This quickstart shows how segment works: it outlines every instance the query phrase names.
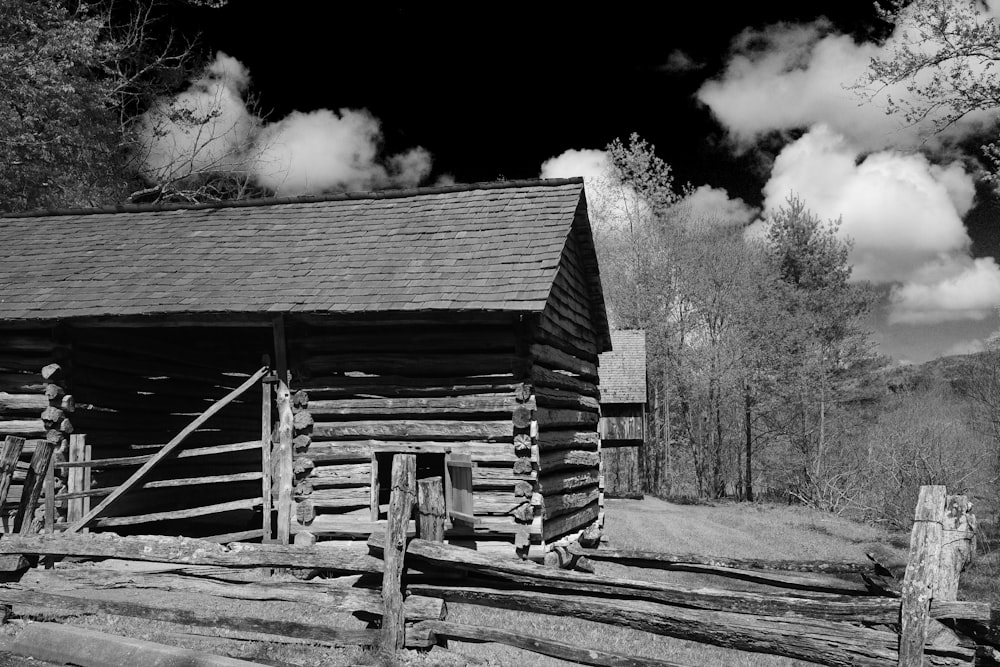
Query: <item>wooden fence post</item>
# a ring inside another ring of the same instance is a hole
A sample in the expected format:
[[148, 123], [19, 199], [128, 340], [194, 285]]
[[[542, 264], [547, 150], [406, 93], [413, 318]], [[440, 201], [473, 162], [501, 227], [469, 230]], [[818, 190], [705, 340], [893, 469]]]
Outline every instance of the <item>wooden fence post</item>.
[[382, 589], [383, 609], [382, 633], [379, 652], [388, 656], [403, 648], [405, 639], [402, 584], [407, 528], [416, 497], [416, 459], [414, 454], [395, 454], [392, 461], [391, 492], [385, 532], [385, 544], [383, 552], [384, 572]]
[[278, 415], [277, 441], [272, 451], [273, 457], [272, 462], [275, 472], [273, 483], [277, 486], [277, 540], [280, 544], [289, 545], [292, 514], [292, 492], [293, 476], [292, 465], [293, 449], [292, 445], [293, 433], [293, 417], [291, 405], [291, 393], [284, 379], [279, 378], [276, 390], [276, 403]]
[[263, 543], [270, 543], [274, 542], [273, 525], [272, 466], [272, 405], [273, 397], [271, 376], [262, 379], [262, 430], [261, 434], [262, 478], [262, 517]]
[[12, 532], [18, 532], [22, 535], [28, 535], [36, 531], [34, 519], [34, 514], [45, 483], [46, 474], [50, 463], [51, 458], [57, 445], [46, 440], [36, 440], [34, 453], [24, 483], [21, 499]]
[[924, 648], [927, 636], [927, 625], [933, 588], [939, 566], [945, 510], [946, 490], [945, 486], [923, 486], [920, 490], [911, 535], [909, 556], [902, 589], [901, 610], [901, 626], [898, 659], [898, 667], [919, 667], [923, 664]]
[[437, 542], [444, 542], [446, 511], [443, 480], [441, 476], [418, 481], [418, 512], [419, 516], [418, 535], [421, 539]]

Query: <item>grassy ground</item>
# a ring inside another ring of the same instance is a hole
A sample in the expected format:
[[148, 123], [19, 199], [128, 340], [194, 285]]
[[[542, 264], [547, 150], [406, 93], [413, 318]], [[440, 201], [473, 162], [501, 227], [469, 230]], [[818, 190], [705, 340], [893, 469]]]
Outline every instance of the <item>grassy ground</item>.
[[[905, 553], [892, 545], [889, 533], [800, 507], [750, 504], [678, 505], [647, 497], [643, 501], [608, 500], [606, 530], [609, 548], [635, 549], [747, 558], [865, 560], [865, 552], [874, 552], [885, 559], [905, 557]], [[735, 651], [579, 620], [454, 604], [449, 606], [449, 620], [531, 633], [586, 647], [593, 647], [639, 657], [655, 657], [697, 667], [786, 667], [810, 664], [790, 659]], [[572, 663], [536, 656], [503, 646], [451, 643], [452, 650], [489, 666], [532, 664], [541, 667], [556, 667]], [[666, 580], [694, 586], [712, 585], [733, 587], [732, 583], [722, 583], [716, 578], [627, 567], [608, 563], [596, 563], [598, 573], [624, 577]]]
[[[608, 547], [694, 553], [717, 556], [795, 559], [839, 559], [864, 560], [866, 552], [873, 552], [886, 560], [904, 560], [908, 538], [796, 506], [719, 503], [715, 505], [680, 505], [649, 498], [641, 501], [608, 500], [607, 510]], [[450, 604], [448, 620], [512, 630], [639, 657], [654, 657], [699, 667], [760, 667], [805, 665], [798, 661], [757, 654], [743, 653], [576, 619]], [[100, 616], [82, 617], [73, 622], [103, 631], [188, 647], [278, 666], [340, 667], [346, 664], [377, 664], [373, 654], [361, 650], [272, 645], [264, 642], [228, 641], [182, 635], [188, 628], [136, 619]], [[571, 664], [499, 645], [451, 642], [451, 654], [405, 654], [401, 663], [412, 665], [554, 666]], [[996, 574], [1000, 569], [1000, 549], [991, 549], [964, 579], [963, 597], [995, 601]], [[712, 577], [630, 568], [608, 563], [595, 563], [599, 574], [676, 581], [687, 585], [733, 587]], [[280, 611], [283, 618], [317, 622], [303, 606], [291, 606]], [[0, 648], [18, 630], [16, 625], [0, 626]], [[0, 667], [22, 663], [5, 663], [0, 653]]]

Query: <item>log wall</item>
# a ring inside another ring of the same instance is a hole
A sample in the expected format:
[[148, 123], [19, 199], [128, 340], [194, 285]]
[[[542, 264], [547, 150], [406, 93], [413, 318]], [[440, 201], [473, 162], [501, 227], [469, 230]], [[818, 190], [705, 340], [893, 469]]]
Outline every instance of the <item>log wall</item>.
[[4, 505], [0, 510], [0, 531], [9, 531], [22, 494], [23, 481], [38, 440], [48, 440], [56, 446], [55, 455], [64, 461], [68, 451], [67, 431], [72, 431], [73, 396], [67, 396], [63, 387], [66, 365], [65, 348], [57, 343], [55, 331], [51, 328], [20, 328], [0, 331], [0, 443], [8, 436], [26, 438]]
[[571, 234], [563, 253], [561, 266], [557, 274], [546, 306], [533, 333], [534, 342], [529, 350], [532, 367], [531, 375], [537, 408], [535, 445], [538, 452], [538, 488], [544, 540], [547, 544], [583, 530], [594, 522], [603, 520], [603, 499], [600, 470], [600, 438], [597, 430], [600, 417], [600, 395], [598, 383], [598, 346], [591, 309], [592, 299], [586, 277], [592, 269], [584, 265], [576, 236]]
[[[91, 497], [101, 500], [205, 410], [236, 387], [261, 366], [261, 356], [273, 350], [270, 328], [150, 327], [73, 327], [66, 334], [72, 366], [66, 381], [76, 400], [75, 432], [85, 433], [94, 459], [108, 462], [91, 467]], [[186, 439], [177, 454], [157, 465], [139, 487], [131, 490], [91, 524], [97, 529], [107, 527], [120, 533], [182, 534], [196, 538], [260, 527], [261, 480], [261, 401], [259, 388], [248, 392], [207, 421]]]
[[530, 447], [517, 449], [514, 434], [530, 428], [531, 396], [521, 389], [529, 370], [518, 352], [516, 323], [511, 319], [492, 323], [339, 321], [334, 324], [289, 324], [287, 340], [296, 431], [295, 436], [293, 533], [310, 535], [307, 539], [366, 539], [373, 530], [384, 525], [389, 498], [392, 453], [416, 453], [418, 479], [447, 475], [446, 460], [455, 455], [469, 455], [473, 464], [475, 525], [449, 521], [445, 538], [486, 549], [492, 546], [513, 553], [514, 545], [540, 540], [540, 522], [535, 519], [532, 484], [538, 473]]

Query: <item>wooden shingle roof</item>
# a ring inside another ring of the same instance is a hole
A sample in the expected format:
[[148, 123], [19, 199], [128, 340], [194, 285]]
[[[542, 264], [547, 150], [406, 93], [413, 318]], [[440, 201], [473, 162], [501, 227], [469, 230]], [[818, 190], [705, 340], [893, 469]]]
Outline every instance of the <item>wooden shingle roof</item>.
[[[187, 313], [341, 313], [434, 311], [439, 310], [542, 311], [575, 217], [582, 206], [585, 232], [589, 236], [581, 178], [479, 184], [289, 200], [266, 200], [219, 205], [122, 207], [118, 209], [23, 215], [0, 218], [0, 320], [32, 320]], [[593, 277], [601, 324], [606, 325], [598, 275]]]
[[647, 399], [646, 386], [646, 350], [644, 330], [611, 330], [612, 351], [599, 354], [599, 372], [602, 403], [645, 403]]

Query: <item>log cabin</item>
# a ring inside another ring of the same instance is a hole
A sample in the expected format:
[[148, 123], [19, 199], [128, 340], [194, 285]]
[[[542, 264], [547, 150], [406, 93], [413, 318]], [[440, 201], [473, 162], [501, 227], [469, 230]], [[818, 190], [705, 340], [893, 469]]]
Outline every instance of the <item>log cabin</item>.
[[27, 438], [22, 458], [43, 447], [53, 448], [46, 503], [33, 519], [40, 530], [88, 530], [286, 542], [363, 539], [385, 521], [393, 454], [416, 453], [418, 478], [443, 477], [448, 514], [446, 540], [480, 549], [542, 550], [604, 520], [599, 482], [599, 355], [612, 346], [581, 178], [488, 183], [343, 195], [188, 205], [150, 205], [9, 215], [0, 220], [0, 434]]
[[611, 335], [613, 349], [600, 354], [600, 383], [602, 395], [602, 414], [599, 424], [604, 491], [609, 498], [642, 498], [645, 431], [645, 407], [647, 400], [646, 371], [646, 338], [644, 330], [612, 330]]

